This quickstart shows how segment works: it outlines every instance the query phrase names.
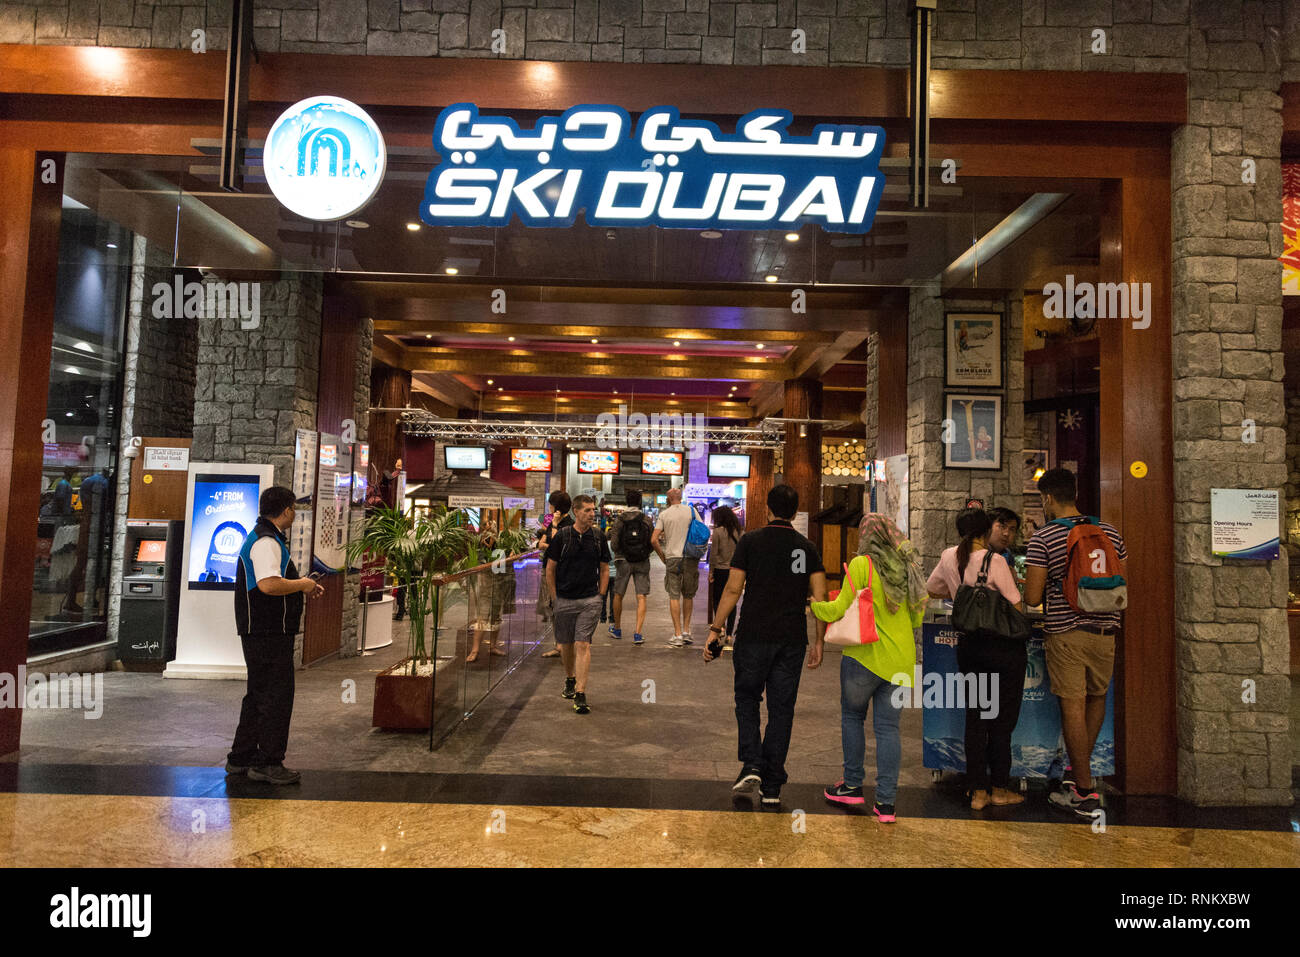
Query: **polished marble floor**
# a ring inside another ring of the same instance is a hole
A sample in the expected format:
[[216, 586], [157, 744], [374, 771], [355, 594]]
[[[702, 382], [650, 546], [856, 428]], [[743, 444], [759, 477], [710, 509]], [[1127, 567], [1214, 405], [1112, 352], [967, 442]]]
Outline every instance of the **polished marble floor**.
[[1043, 823], [942, 820], [904, 817], [891, 826], [852, 815], [800, 815], [800, 809], [724, 811], [537, 806], [514, 804], [440, 804], [202, 798], [0, 794], [0, 862], [5, 866], [73, 867], [78, 866], [495, 866], [808, 867], [812, 866], [933, 867], [991, 866], [1080, 867], [1295, 867], [1300, 861], [1300, 834], [1185, 828], [1112, 826], [1099, 833], [1088, 826], [1058, 826]]

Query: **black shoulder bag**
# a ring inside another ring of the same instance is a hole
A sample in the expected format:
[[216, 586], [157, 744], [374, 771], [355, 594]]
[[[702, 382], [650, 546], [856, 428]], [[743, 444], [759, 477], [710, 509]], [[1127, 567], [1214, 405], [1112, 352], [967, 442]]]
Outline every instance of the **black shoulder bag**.
[[999, 638], [1022, 641], [1029, 639], [1030, 628], [1027, 618], [995, 588], [987, 585], [988, 572], [993, 552], [988, 550], [982, 563], [976, 583], [972, 585], [960, 584], [956, 594], [951, 617], [952, 625], [958, 631], [974, 636]]

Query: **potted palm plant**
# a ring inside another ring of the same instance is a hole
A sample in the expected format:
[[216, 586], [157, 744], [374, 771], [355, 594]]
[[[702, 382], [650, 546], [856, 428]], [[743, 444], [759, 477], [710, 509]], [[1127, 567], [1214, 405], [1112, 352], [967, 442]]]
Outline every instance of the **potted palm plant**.
[[437, 623], [441, 594], [432, 577], [452, 570], [471, 548], [470, 534], [462, 523], [460, 513], [438, 507], [420, 519], [397, 508], [380, 508], [370, 517], [361, 538], [347, 545], [348, 561], [355, 563], [365, 555], [383, 558], [386, 570], [405, 591], [408, 616], [408, 657], [377, 677], [372, 723], [385, 728], [427, 728], [431, 711], [435, 665], [427, 644], [427, 627], [430, 617]]

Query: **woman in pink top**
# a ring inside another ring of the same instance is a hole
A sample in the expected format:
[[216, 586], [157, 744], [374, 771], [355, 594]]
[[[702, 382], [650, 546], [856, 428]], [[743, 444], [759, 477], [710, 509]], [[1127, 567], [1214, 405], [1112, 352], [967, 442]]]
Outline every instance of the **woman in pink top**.
[[[965, 728], [965, 751], [972, 810], [981, 810], [989, 804], [1008, 805], [1023, 803], [1023, 797], [1010, 788], [1011, 738], [1020, 712], [1027, 660], [1026, 642], [960, 634], [957, 649], [958, 666], [962, 675], [973, 675], [975, 683], [966, 682], [967, 689], [982, 689], [974, 701], [967, 701]], [[961, 544], [945, 550], [926, 584], [931, 596], [953, 600], [960, 584], [975, 585], [986, 554], [987, 537], [992, 527], [992, 520], [982, 509], [968, 509], [959, 514], [956, 522]], [[1021, 597], [1008, 564], [1002, 556], [994, 553], [989, 564], [987, 585], [996, 589], [1010, 602], [1019, 606]], [[992, 703], [986, 711], [980, 704], [979, 698]]]

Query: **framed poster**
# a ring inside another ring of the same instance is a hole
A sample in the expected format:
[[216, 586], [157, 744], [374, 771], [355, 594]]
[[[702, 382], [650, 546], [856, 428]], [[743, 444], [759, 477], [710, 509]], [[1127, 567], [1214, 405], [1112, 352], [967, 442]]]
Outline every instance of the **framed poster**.
[[970, 388], [1001, 388], [1003, 383], [1002, 374], [1002, 315], [998, 313], [959, 313], [945, 313], [945, 385], [949, 387]]
[[1226, 489], [1214, 488], [1211, 492], [1211, 538], [1212, 554], [1217, 557], [1262, 560], [1277, 560], [1280, 556], [1280, 537], [1281, 523], [1280, 496], [1278, 490], [1240, 489]]
[[1001, 466], [1002, 420], [1002, 395], [956, 394], [946, 393], [944, 399], [944, 422], [940, 433], [944, 446], [944, 468], [999, 470]]

